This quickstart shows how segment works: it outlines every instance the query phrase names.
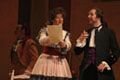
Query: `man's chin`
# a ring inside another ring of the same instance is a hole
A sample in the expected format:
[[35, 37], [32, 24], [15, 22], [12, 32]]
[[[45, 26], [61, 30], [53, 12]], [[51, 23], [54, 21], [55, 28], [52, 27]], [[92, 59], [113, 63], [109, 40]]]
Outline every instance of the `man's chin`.
[[89, 24], [93, 24], [93, 22], [91, 21], [89, 21]]

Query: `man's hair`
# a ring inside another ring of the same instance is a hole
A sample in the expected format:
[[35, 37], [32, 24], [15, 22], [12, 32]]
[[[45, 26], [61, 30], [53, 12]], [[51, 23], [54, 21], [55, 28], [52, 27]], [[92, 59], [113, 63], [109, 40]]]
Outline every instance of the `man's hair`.
[[104, 19], [103, 15], [103, 11], [101, 9], [97, 8], [92, 8], [96, 10], [96, 15], [99, 19], [100, 17], [100, 20], [102, 24], [104, 27], [108, 27], [108, 25], [106, 21]]
[[94, 8], [96, 11], [96, 16], [99, 18], [103, 18], [103, 11], [102, 10], [98, 8]]
[[[30, 28], [27, 26], [20, 24], [17, 25], [20, 26], [20, 30], [24, 30], [25, 32], [25, 36], [29, 36], [30, 38]], [[16, 33], [17, 35], [18, 27], [16, 27], [15, 31], [15, 35]]]

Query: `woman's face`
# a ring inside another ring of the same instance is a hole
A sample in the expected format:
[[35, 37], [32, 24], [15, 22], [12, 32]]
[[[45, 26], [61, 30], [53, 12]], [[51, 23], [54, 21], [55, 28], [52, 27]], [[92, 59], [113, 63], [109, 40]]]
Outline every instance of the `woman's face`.
[[63, 20], [64, 22], [63, 15], [61, 14], [56, 14], [56, 16], [54, 20], [53, 21], [53, 25], [63, 25]]

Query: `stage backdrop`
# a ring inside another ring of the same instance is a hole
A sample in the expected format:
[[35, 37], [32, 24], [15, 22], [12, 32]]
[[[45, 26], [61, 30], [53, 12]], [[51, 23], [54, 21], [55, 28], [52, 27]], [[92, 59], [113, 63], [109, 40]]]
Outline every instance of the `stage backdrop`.
[[12, 44], [14, 41], [15, 40], [14, 31], [18, 21], [18, 0], [0, 0], [0, 80], [8, 80], [8, 75], [10, 67], [10, 57], [9, 59], [10, 55], [10, 51]]

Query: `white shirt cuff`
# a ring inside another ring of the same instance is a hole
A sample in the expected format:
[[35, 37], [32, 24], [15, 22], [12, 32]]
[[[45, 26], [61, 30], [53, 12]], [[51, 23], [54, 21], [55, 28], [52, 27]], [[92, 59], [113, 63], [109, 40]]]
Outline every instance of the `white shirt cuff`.
[[102, 60], [102, 64], [105, 64], [105, 67], [108, 69], [106, 70], [111, 70], [111, 69], [107, 62], [103, 61]]
[[86, 44], [86, 39], [81, 43], [79, 39], [77, 39], [76, 42], [77, 42], [76, 47], [84, 47]]

